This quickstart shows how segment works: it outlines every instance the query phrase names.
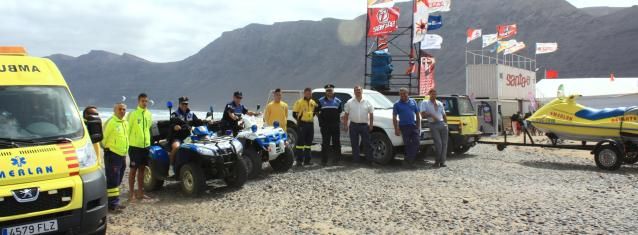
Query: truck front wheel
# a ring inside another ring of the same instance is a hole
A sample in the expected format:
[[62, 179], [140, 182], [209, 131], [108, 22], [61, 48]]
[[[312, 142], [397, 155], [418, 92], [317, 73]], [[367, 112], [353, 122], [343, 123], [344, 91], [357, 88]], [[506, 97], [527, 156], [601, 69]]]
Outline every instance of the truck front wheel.
[[384, 165], [389, 163], [394, 157], [394, 148], [390, 140], [386, 134], [381, 132], [373, 132], [371, 135], [371, 145], [373, 154], [373, 158], [375, 162]]

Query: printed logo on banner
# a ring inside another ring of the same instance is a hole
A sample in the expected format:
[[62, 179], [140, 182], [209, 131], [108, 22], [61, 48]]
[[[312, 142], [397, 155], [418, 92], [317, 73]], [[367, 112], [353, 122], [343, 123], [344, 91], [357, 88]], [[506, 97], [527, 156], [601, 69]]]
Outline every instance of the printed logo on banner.
[[388, 34], [396, 31], [398, 27], [399, 9], [397, 6], [392, 8], [376, 8], [368, 9], [369, 13], [370, 27], [368, 30], [368, 37], [380, 36]]

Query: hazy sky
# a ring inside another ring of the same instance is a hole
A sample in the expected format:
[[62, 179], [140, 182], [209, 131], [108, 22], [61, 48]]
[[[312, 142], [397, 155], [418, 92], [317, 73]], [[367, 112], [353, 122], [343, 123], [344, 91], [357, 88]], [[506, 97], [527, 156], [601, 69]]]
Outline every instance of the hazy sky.
[[[163, 62], [180, 60], [192, 55], [226, 31], [236, 29], [251, 23], [271, 24], [275, 22], [298, 20], [318, 20], [328, 17], [344, 19], [351, 19], [365, 13], [365, 0], [322, 0], [318, 1], [298, 0], [250, 0], [246, 1], [234, 0], [190, 0], [186, 1], [168, 0], [139, 0], [135, 1], [117, 0], [58, 0], [54, 1], [40, 0], [4, 0], [0, 11], [2, 17], [0, 45], [24, 45], [30, 54], [41, 56], [60, 53], [76, 56], [87, 53], [93, 49], [105, 50], [120, 54], [126, 52], [152, 61]], [[604, 6], [625, 6], [638, 5], [638, 0], [567, 0], [577, 7]]]

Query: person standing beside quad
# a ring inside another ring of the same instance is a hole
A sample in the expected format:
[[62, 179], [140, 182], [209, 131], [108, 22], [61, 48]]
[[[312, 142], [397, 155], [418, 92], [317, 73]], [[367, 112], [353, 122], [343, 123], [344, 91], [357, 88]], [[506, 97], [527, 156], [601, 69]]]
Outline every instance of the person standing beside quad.
[[179, 103], [178, 109], [171, 114], [170, 119], [170, 132], [168, 138], [169, 143], [171, 143], [171, 151], [169, 155], [170, 161], [170, 165], [173, 166], [175, 160], [175, 156], [180, 145], [186, 137], [187, 138], [191, 133], [191, 126], [201, 124], [201, 120], [189, 109], [189, 98], [184, 96], [183, 96], [178, 99]]
[[280, 127], [285, 131], [287, 130], [288, 105], [288, 104], [281, 100], [282, 98], [281, 90], [282, 89], [278, 88], [273, 91], [273, 96], [274, 100], [267, 105], [265, 110], [263, 119], [265, 125], [273, 126], [275, 121], [279, 123]]
[[340, 130], [341, 119], [340, 115], [343, 109], [342, 101], [334, 95], [334, 85], [330, 84], [325, 86], [325, 96], [320, 98], [317, 106], [320, 129], [322, 137], [322, 158], [321, 162], [324, 166], [328, 164], [328, 159], [332, 156], [334, 164], [338, 164], [341, 159]]
[[424, 118], [429, 118], [430, 128], [434, 142], [434, 146], [436, 150], [436, 156], [435, 160], [434, 167], [446, 167], [445, 164], [448, 146], [448, 131], [447, 118], [443, 104], [443, 103], [437, 100], [437, 91], [433, 89], [429, 91], [429, 100], [425, 100], [422, 102], [420, 107], [421, 111], [421, 116]]
[[246, 115], [254, 116], [259, 114], [248, 110], [241, 102], [243, 95], [241, 91], [235, 91], [233, 95], [233, 99], [230, 103], [226, 104], [223, 115], [222, 120], [222, 131], [232, 130], [234, 136], [236, 136], [240, 129], [238, 126], [238, 124], [241, 115]]
[[[149, 149], [151, 142], [151, 134], [152, 114], [147, 108], [149, 99], [147, 94], [142, 93], [138, 95], [138, 105], [137, 109], [129, 113], [127, 120], [129, 127], [129, 140], [130, 144], [129, 151], [129, 165], [130, 169], [129, 176], [129, 201], [135, 198], [139, 200], [142, 200], [149, 197], [144, 195], [143, 186], [143, 180], [145, 167], [148, 163]], [[138, 188], [135, 192], [135, 185], [136, 175], [137, 179]]]
[[373, 127], [374, 111], [374, 107], [368, 100], [363, 98], [363, 91], [361, 86], [355, 86], [354, 91], [355, 97], [346, 102], [344, 109], [345, 114], [343, 119], [344, 121], [344, 125], [348, 127], [352, 149], [353, 160], [356, 164], [361, 161], [360, 156], [360, 149], [359, 140], [361, 137], [361, 145], [365, 151], [366, 161], [371, 165], [374, 161], [372, 153], [372, 149], [370, 143], [370, 133]]
[[419, 139], [421, 120], [419, 114], [419, 108], [415, 100], [409, 98], [407, 88], [400, 88], [400, 99], [394, 104], [393, 111], [393, 123], [396, 136], [402, 136], [404, 142], [406, 155], [402, 165], [406, 168], [413, 168], [415, 159], [417, 154], [420, 142]]
[[311, 147], [314, 135], [314, 126], [313, 121], [317, 104], [312, 98], [311, 88], [304, 88], [304, 97], [296, 101], [293, 107], [293, 116], [297, 121], [298, 130], [299, 130], [297, 142], [295, 147], [297, 159], [296, 166], [309, 165], [311, 164]]
[[114, 107], [113, 116], [106, 121], [104, 125], [104, 138], [102, 143], [104, 150], [105, 173], [107, 178], [107, 185], [108, 207], [110, 212], [118, 213], [126, 207], [119, 203], [120, 190], [119, 187], [122, 181], [126, 167], [126, 156], [128, 152], [129, 145], [128, 128], [128, 122], [124, 119], [126, 112], [126, 105], [122, 103], [117, 103]]

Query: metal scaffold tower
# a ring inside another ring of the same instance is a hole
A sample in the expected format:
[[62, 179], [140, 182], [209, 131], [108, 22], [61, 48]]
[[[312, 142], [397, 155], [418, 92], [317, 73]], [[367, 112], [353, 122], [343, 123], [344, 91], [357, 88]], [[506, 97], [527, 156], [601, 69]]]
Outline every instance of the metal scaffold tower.
[[[409, 21], [403, 20], [399, 20], [397, 30], [382, 37], [366, 37], [365, 50], [365, 55], [364, 88], [369, 89], [376, 90], [385, 95], [389, 95], [393, 96], [398, 95], [400, 88], [408, 88], [410, 95], [415, 95], [419, 94], [419, 55], [419, 51], [418, 44], [413, 44], [414, 27], [413, 26], [414, 14], [401, 14], [404, 15], [411, 15]], [[384, 50], [384, 47], [391, 56], [393, 69], [390, 74], [387, 86], [381, 88], [372, 86], [372, 61], [375, 51]], [[370, 25], [370, 11], [368, 10], [366, 21], [366, 33]], [[417, 70], [411, 70], [413, 64]]]

